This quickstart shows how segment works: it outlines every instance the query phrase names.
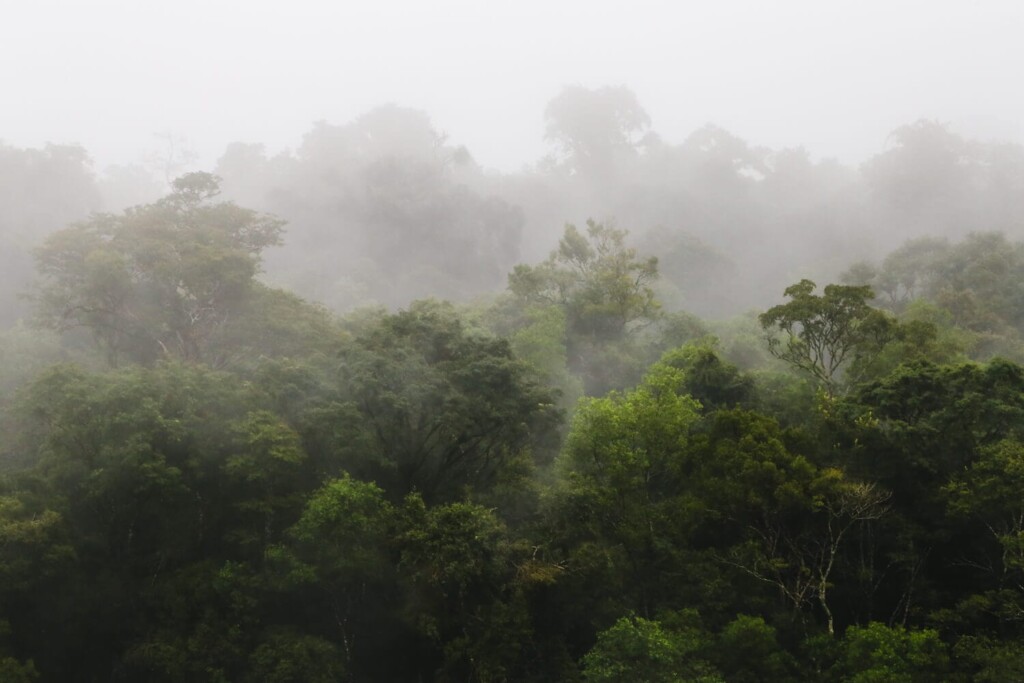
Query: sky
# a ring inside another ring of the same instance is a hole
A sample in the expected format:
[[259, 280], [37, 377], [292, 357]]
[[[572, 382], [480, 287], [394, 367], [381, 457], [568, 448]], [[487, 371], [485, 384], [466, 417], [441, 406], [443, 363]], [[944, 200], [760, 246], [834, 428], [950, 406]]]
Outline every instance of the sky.
[[159, 134], [181, 139], [199, 155], [199, 166], [211, 167], [229, 142], [264, 143], [271, 153], [296, 147], [315, 121], [345, 123], [379, 104], [392, 103], [425, 110], [453, 144], [465, 144], [478, 162], [489, 168], [512, 172], [545, 154], [543, 109], [564, 85], [625, 85], [635, 92], [662, 138], [676, 144], [706, 122], [721, 126], [753, 144], [776, 148], [803, 146], [815, 157], [857, 163], [883, 149], [893, 128], [923, 118], [936, 119], [971, 137], [1024, 141], [1024, 1], [799, 0], [699, 0], [607, 2], [599, 0], [284, 1], [152, 0], [0, 0], [0, 142], [32, 148], [49, 142], [82, 144], [98, 166], [139, 162], [149, 153], [165, 151]]

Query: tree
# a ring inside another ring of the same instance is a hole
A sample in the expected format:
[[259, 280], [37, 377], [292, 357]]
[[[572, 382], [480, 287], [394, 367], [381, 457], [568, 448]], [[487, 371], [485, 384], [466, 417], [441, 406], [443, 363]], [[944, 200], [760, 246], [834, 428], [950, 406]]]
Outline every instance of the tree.
[[648, 359], [640, 360], [641, 353], [631, 343], [635, 332], [660, 318], [660, 306], [650, 285], [658, 278], [657, 257], [639, 258], [636, 250], [625, 245], [626, 231], [588, 220], [586, 235], [569, 223], [557, 249], [538, 266], [518, 265], [508, 277], [509, 290], [522, 304], [559, 307], [565, 312], [567, 367], [582, 376], [586, 391], [593, 395], [624, 385], [614, 376], [628, 374], [630, 378], [626, 385], [634, 383], [643, 369], [629, 367], [622, 373], [622, 366], [647, 365]]
[[306, 589], [317, 607], [311, 612], [320, 615], [325, 635], [331, 643], [339, 641], [348, 669], [375, 665], [360, 656], [374, 650], [374, 644], [396, 628], [391, 622], [387, 595], [392, 592], [395, 570], [389, 553], [388, 540], [394, 529], [391, 523], [394, 510], [384, 498], [384, 492], [374, 484], [361, 482], [347, 476], [328, 482], [308, 498], [302, 516], [288, 532], [286, 545], [272, 550], [272, 558], [286, 569], [285, 579], [289, 588], [296, 584]]
[[755, 396], [754, 382], [752, 376], [741, 372], [735, 365], [721, 359], [716, 349], [717, 338], [706, 338], [666, 352], [659, 363], [683, 370], [684, 375], [683, 388], [685, 393], [698, 401], [705, 410], [713, 410], [721, 408], [732, 408], [752, 403]]
[[[237, 666], [239, 645], [260, 636], [252, 625], [258, 616], [260, 594], [245, 559], [261, 564], [266, 544], [278, 541], [301, 509], [293, 494], [307, 481], [295, 471], [303, 465], [293, 432], [256, 408], [254, 393], [236, 377], [195, 364], [162, 363], [152, 369], [133, 367], [98, 375], [63, 366], [48, 371], [25, 391], [17, 407], [19, 430], [16, 443], [39, 462], [32, 475], [65, 522], [77, 563], [48, 598], [36, 594], [24, 633], [46, 633], [46, 639], [30, 638], [30, 647], [46, 678], [102, 677], [124, 662], [132, 680], [180, 680], [196, 677], [203, 666]], [[33, 525], [37, 534], [52, 526], [52, 515], [40, 516]], [[181, 674], [157, 674], [176, 662], [182, 663]], [[239, 569], [226, 575], [224, 564], [229, 560]]]
[[736, 196], [742, 196], [755, 186], [754, 178], [770, 174], [770, 168], [765, 162], [765, 150], [752, 147], [745, 141], [726, 130], [717, 126], [709, 124], [693, 132], [682, 144], [681, 149], [687, 156], [691, 183], [715, 208], [726, 209], [729, 201], [735, 201]]
[[963, 363], [954, 365], [941, 365], [920, 361], [901, 366], [889, 375], [860, 389], [855, 396], [858, 403], [871, 410], [873, 419], [863, 436], [871, 440], [874, 459], [868, 461], [876, 478], [890, 480], [885, 485], [895, 491], [914, 492], [910, 497], [918, 501], [918, 510], [927, 497], [922, 489], [944, 486], [977, 461], [980, 451], [1013, 435], [1024, 418], [1024, 368], [997, 358], [988, 364]]
[[624, 683], [641, 680], [647, 683], [719, 683], [723, 680], [713, 666], [702, 658], [700, 653], [707, 645], [708, 635], [695, 628], [674, 631], [663, 628], [659, 622], [636, 617], [623, 617], [608, 629], [600, 633], [594, 647], [583, 659], [583, 673], [586, 680], [593, 683]]
[[971, 669], [970, 680], [980, 683], [1001, 683], [1007, 681], [1024, 679], [1024, 639], [1001, 638], [981, 635], [964, 635], [956, 643], [953, 650], [957, 664], [967, 664]]
[[685, 377], [679, 369], [657, 364], [635, 390], [621, 394], [615, 391], [602, 398], [584, 398], [580, 403], [557, 463], [558, 480], [551, 502], [552, 521], [559, 530], [560, 543], [568, 545], [567, 554], [576, 579], [592, 575], [595, 586], [585, 598], [607, 597], [614, 603], [648, 617], [679, 591], [679, 578], [674, 573], [683, 561], [689, 537], [701, 512], [693, 504], [688, 471], [693, 465], [687, 454], [691, 430], [699, 419], [699, 404], [681, 393]]
[[0, 680], [16, 683], [29, 683], [38, 679], [39, 674], [32, 660], [21, 662], [12, 650], [29, 650], [43, 661], [45, 650], [28, 646], [34, 639], [25, 635], [38, 631], [46, 632], [45, 617], [40, 620], [38, 614], [40, 597], [60, 591], [74, 575], [77, 561], [67, 523], [61, 514], [51, 509], [41, 509], [36, 496], [0, 495]]
[[517, 587], [519, 569], [527, 560], [527, 545], [514, 542], [507, 528], [491, 510], [469, 503], [454, 503], [427, 508], [419, 496], [409, 496], [405, 502], [396, 541], [400, 552], [401, 583], [405, 596], [404, 618], [443, 655], [437, 676], [442, 680], [467, 680], [490, 681], [514, 680], [516, 668], [523, 665], [524, 651], [530, 637], [529, 623]]
[[877, 622], [873, 622], [864, 627], [852, 626], [845, 633], [842, 644], [842, 657], [837, 667], [843, 680], [859, 683], [938, 683], [949, 679], [949, 657], [944, 644], [935, 629], [910, 630], [899, 627], [889, 627]]
[[776, 630], [762, 618], [740, 614], [725, 626], [717, 638], [714, 661], [730, 683], [790, 682], [797, 680], [793, 675], [796, 661], [779, 643]]
[[1024, 502], [1020, 496], [1024, 486], [1024, 445], [1015, 438], [1009, 438], [981, 449], [978, 459], [957, 475], [944, 489], [949, 497], [949, 510], [954, 517], [965, 518], [974, 522], [978, 533], [971, 533], [972, 537], [987, 540], [976, 550], [972, 548], [963, 560], [986, 578], [990, 590], [985, 593], [1000, 623], [1024, 623]]
[[163, 355], [192, 361], [209, 360], [208, 349], [226, 325], [239, 315], [255, 285], [262, 250], [279, 242], [282, 223], [274, 218], [227, 203], [210, 203], [218, 193], [218, 179], [210, 174], [192, 173], [175, 180], [171, 194], [154, 204], [130, 209], [121, 215], [101, 215], [55, 234], [36, 253], [37, 267], [44, 280], [37, 298], [37, 312], [41, 323], [59, 330], [81, 327], [90, 330], [114, 366], [123, 357], [146, 363]]
[[700, 477], [704, 504], [720, 517], [720, 536], [733, 545], [720, 560], [775, 588], [796, 612], [816, 601], [824, 614], [829, 634], [834, 633], [834, 618], [828, 597], [840, 559], [839, 551], [854, 526], [881, 518], [888, 510], [889, 493], [870, 483], [850, 481], [839, 468], [819, 467], [806, 457], [790, 451], [776, 422], [756, 413], [740, 410], [715, 412], [711, 426], [699, 447], [702, 454]]
[[423, 300], [396, 314], [377, 317], [356, 333], [354, 341], [344, 347], [330, 400], [311, 411], [307, 439], [319, 441], [319, 458], [333, 477], [340, 466], [360, 478], [377, 482], [395, 500], [401, 500], [406, 494], [417, 490], [431, 504], [490, 494], [498, 486], [516, 486], [536, 462], [543, 462], [560, 415], [551, 392], [534, 380], [527, 366], [513, 357], [507, 340], [472, 332], [450, 305]]
[[740, 271], [728, 252], [713, 248], [694, 235], [677, 229], [660, 227], [647, 231], [640, 239], [640, 247], [644, 253], [658, 254], [659, 283], [659, 296], [667, 307], [685, 310], [690, 313], [702, 316], [719, 317], [723, 310], [735, 309], [740, 283]]
[[627, 333], [632, 326], [653, 320], [659, 308], [650, 285], [658, 276], [657, 258], [638, 259], [636, 250], [625, 246], [626, 231], [589, 220], [585, 236], [573, 225], [567, 224], [558, 248], [546, 261], [535, 267], [519, 264], [509, 276], [509, 289], [516, 295], [524, 299], [558, 305], [566, 308], [573, 333], [617, 339]]
[[589, 175], [604, 176], [616, 170], [616, 165], [635, 155], [638, 138], [650, 125], [650, 118], [640, 105], [634, 93], [624, 87], [606, 87], [594, 90], [578, 86], [567, 86], [545, 108], [546, 138], [557, 146], [565, 156], [571, 172]]
[[[969, 363], [942, 366], [920, 361], [902, 365], [885, 377], [862, 387], [844, 402], [855, 403], [858, 426], [844, 439], [848, 444], [841, 456], [852, 477], [872, 481], [892, 492], [892, 515], [880, 526], [889, 530], [876, 537], [891, 572], [880, 588], [891, 595], [895, 618], [906, 625], [914, 614], [945, 603], [929, 598], [923, 589], [938, 584], [960, 603], [954, 620], [975, 632], [986, 624], [991, 625], [995, 606], [984, 593], [1012, 585], [1013, 571], [1003, 574], [1002, 545], [986, 523], [997, 529], [1011, 521], [1020, 497], [1013, 493], [1014, 438], [1024, 416], [1024, 373], [1019, 366], [1000, 359], [985, 365]], [[833, 443], [843, 427], [826, 434]], [[1010, 608], [1015, 600], [1001, 601]]]
[[868, 263], [857, 263], [843, 275], [843, 280], [849, 285], [870, 285], [874, 291], [880, 295], [880, 304], [899, 314], [915, 299], [926, 294], [933, 288], [933, 280], [938, 276], [937, 268], [947, 257], [950, 245], [943, 239], [927, 237], [908, 241], [885, 257], [879, 269]]
[[933, 234], [947, 235], [954, 230], [963, 230], [965, 225], [978, 229], [972, 211], [970, 189], [976, 175], [974, 167], [981, 161], [977, 156], [979, 147], [950, 132], [945, 125], [935, 121], [921, 120], [899, 127], [890, 134], [888, 148], [865, 163], [862, 172], [878, 208], [884, 210], [881, 217], [888, 218], [890, 228], [902, 231], [915, 227], [926, 228]]
[[304, 465], [307, 459], [297, 434], [272, 413], [260, 410], [248, 413], [234, 428], [233, 452], [226, 457], [222, 467], [228, 495], [234, 504], [232, 538], [239, 546], [248, 549], [254, 562], [259, 563], [269, 545], [301, 507], [302, 502]]
[[307, 635], [290, 628], [278, 628], [270, 631], [266, 638], [252, 651], [250, 670], [243, 680], [247, 683], [333, 683], [343, 679], [346, 671], [336, 644], [328, 640]]
[[867, 304], [875, 296], [869, 286], [826, 285], [822, 296], [814, 295], [815, 283], [806, 279], [784, 290], [789, 302], [771, 308], [759, 316], [760, 323], [766, 331], [780, 330], [786, 336], [782, 341], [772, 333], [767, 338], [769, 349], [774, 356], [812, 375], [832, 395], [836, 390], [840, 372], [845, 363], [865, 347], [866, 342], [888, 336], [891, 327], [889, 319]]
[[268, 157], [259, 146], [231, 145], [216, 169], [225, 178], [224, 192], [241, 203], [289, 218], [289, 241], [268, 260], [267, 271], [301, 295], [341, 311], [376, 303], [396, 308], [428, 295], [463, 301], [501, 287], [505, 273], [517, 262], [525, 216], [520, 209], [499, 196], [505, 181], [484, 173], [464, 149], [449, 144], [424, 112], [386, 104], [342, 125], [317, 123], [296, 151]]
[[[856, 525], [881, 519], [888, 511], [887, 502], [891, 495], [872, 484], [838, 481], [838, 471], [827, 471], [816, 484], [817, 488], [826, 490], [815, 494], [814, 503], [817, 508], [816, 521], [810, 528], [793, 533], [791, 529], [767, 523], [760, 530], [769, 569], [765, 576], [779, 585], [796, 604], [806, 586], [825, 614], [827, 631], [832, 636], [835, 632], [835, 618], [828, 599], [830, 589], [833, 585], [832, 577], [839, 564], [839, 552], [845, 538]], [[788, 572], [789, 578], [783, 578]]]

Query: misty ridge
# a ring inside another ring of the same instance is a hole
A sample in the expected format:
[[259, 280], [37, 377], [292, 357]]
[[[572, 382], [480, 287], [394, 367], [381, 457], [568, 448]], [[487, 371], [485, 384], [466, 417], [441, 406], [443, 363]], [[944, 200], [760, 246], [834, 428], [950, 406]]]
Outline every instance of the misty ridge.
[[[965, 140], [937, 121], [919, 120], [894, 129], [882, 148], [860, 166], [849, 167], [830, 160], [813, 161], [807, 149], [766, 149], [709, 123], [676, 145], [665, 141], [651, 128], [649, 115], [628, 87], [566, 87], [543, 111], [550, 154], [511, 174], [486, 170], [474, 161], [471, 150], [450, 145], [425, 112], [384, 104], [346, 124], [317, 123], [296, 150], [268, 156], [259, 143], [229, 143], [212, 172], [221, 178], [221, 198], [278, 217], [286, 223], [282, 246], [265, 252], [264, 279], [341, 313], [372, 304], [398, 308], [424, 296], [465, 302], [501, 292], [514, 265], [542, 261], [557, 244], [566, 223], [582, 226], [590, 218], [628, 231], [630, 245], [659, 259], [658, 295], [666, 308], [718, 319], [770, 304], [786, 285], [802, 277], [829, 283], [858, 261], [876, 261], [906, 241], [927, 236], [956, 242], [973, 233], [1002, 233], [1012, 242], [1024, 232], [1024, 148], [1017, 144]], [[158, 199], [174, 176], [189, 170], [189, 153], [169, 137], [147, 166], [110, 167], [101, 176], [92, 168], [87, 150], [64, 145], [35, 149], [0, 148], [3, 200], [0, 204], [0, 236], [6, 325], [25, 312], [15, 296], [31, 282], [31, 251], [48, 234], [97, 212], [114, 212]]]

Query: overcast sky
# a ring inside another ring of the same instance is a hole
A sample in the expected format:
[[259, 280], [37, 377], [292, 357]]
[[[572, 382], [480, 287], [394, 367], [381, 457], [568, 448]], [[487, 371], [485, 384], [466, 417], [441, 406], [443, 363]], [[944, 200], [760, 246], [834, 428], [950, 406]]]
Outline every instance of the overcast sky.
[[566, 84], [632, 87], [651, 116], [654, 130], [673, 143], [710, 121], [755, 144], [777, 147], [804, 145], [816, 158], [834, 156], [852, 164], [881, 149], [891, 128], [923, 117], [941, 120], [970, 135], [1024, 139], [1024, 2], [862, 0], [601, 2], [594, 0], [431, 1], [185, 0], [0, 0], [0, 141], [19, 146], [38, 146], [48, 142], [80, 142], [102, 166], [135, 161], [160, 145], [153, 133], [168, 132], [186, 138], [208, 166], [231, 141], [262, 142], [272, 151], [296, 146], [315, 120], [343, 123], [386, 101], [426, 110], [453, 142], [464, 144], [484, 166], [513, 171], [544, 153], [542, 108]]

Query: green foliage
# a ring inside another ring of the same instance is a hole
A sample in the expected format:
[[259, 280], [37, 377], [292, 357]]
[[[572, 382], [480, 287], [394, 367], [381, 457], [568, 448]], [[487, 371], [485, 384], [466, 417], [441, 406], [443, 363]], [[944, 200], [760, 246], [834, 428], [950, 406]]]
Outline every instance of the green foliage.
[[870, 285], [880, 294], [879, 303], [897, 312], [910, 311], [921, 302], [928, 302], [948, 316], [950, 328], [955, 325], [954, 336], [971, 357], [981, 360], [1000, 355], [1017, 360], [1023, 358], [1021, 334], [1024, 329], [1024, 310], [1019, 282], [1024, 271], [1024, 247], [1018, 242], [1011, 242], [1002, 232], [971, 233], [959, 243], [951, 244], [945, 240], [926, 238], [909, 241], [888, 255], [879, 268], [866, 264], [843, 275], [846, 280]]
[[273, 631], [253, 652], [250, 672], [243, 680], [255, 683], [331, 683], [344, 678], [345, 668], [338, 646], [324, 639], [302, 634], [289, 629]]
[[716, 349], [717, 339], [712, 338], [689, 344], [667, 352], [659, 363], [683, 370], [684, 375], [682, 391], [695, 399], [706, 409], [729, 408], [752, 403], [754, 399], [754, 381], [752, 377], [740, 372], [736, 366], [721, 359]]
[[387, 570], [386, 536], [390, 529], [391, 507], [384, 498], [384, 492], [372, 483], [359, 482], [347, 477], [329, 481], [309, 498], [301, 517], [289, 531], [300, 557], [311, 564], [316, 574], [300, 575], [299, 580], [319, 581], [330, 587], [339, 583], [344, 587], [355, 581], [367, 581], [383, 575]]
[[901, 364], [917, 361], [927, 361], [944, 364], [963, 360], [963, 343], [952, 335], [942, 335], [936, 325], [926, 320], [910, 319], [897, 322], [889, 321], [882, 323], [884, 327], [877, 336], [865, 343], [858, 355], [850, 365], [848, 375], [850, 379], [860, 383], [882, 378], [891, 373]]
[[1, 496], [0, 501], [0, 583], [3, 593], [12, 594], [29, 591], [40, 582], [59, 574], [75, 560], [75, 551], [69, 540], [68, 527], [61, 514], [53, 510], [34, 510], [23, 500], [13, 496]]
[[[663, 314], [652, 287], [658, 276], [657, 258], [639, 258], [636, 249], [625, 246], [627, 232], [589, 220], [585, 234], [572, 225], [567, 225], [558, 249], [545, 261], [535, 266], [519, 265], [508, 277], [510, 297], [500, 301], [493, 314], [495, 330], [523, 341], [534, 339], [541, 330], [550, 335], [545, 345], [547, 366], [557, 368], [558, 377], [567, 370], [567, 378], [555, 380], [569, 395], [578, 394], [578, 382], [582, 382], [584, 393], [593, 396], [634, 386], [647, 367], [666, 350], [703, 335], [704, 327], [699, 320], [685, 313]], [[556, 324], [563, 327], [558, 338], [554, 338]], [[523, 350], [528, 354], [537, 353], [534, 346]], [[555, 360], [560, 352], [561, 362]]]
[[[1014, 546], [1019, 544], [1019, 537], [1024, 531], [1024, 504], [1019, 493], [1024, 485], [1024, 444], [1012, 437], [981, 449], [978, 459], [958, 474], [952, 483], [946, 487], [951, 511], [955, 514], [981, 519], [997, 538], [1006, 545], [1004, 559], [1010, 560], [1014, 568], [1024, 570], [1024, 564], [1019, 556], [1020, 550], [1013, 552]], [[1014, 555], [1019, 555], [1015, 562]]]
[[938, 264], [948, 250], [948, 243], [944, 240], [933, 238], [922, 238], [907, 242], [887, 255], [879, 269], [868, 263], [860, 263], [849, 269], [843, 276], [843, 280], [852, 285], [870, 285], [878, 295], [879, 303], [895, 312], [899, 313], [927, 290]]
[[765, 332], [759, 321], [756, 313], [752, 312], [722, 321], [709, 322], [709, 327], [712, 334], [720, 340], [719, 346], [723, 359], [735, 364], [740, 368], [747, 371], [763, 370], [774, 365], [774, 358], [765, 342]]
[[640, 244], [645, 253], [657, 254], [660, 277], [656, 289], [667, 310], [680, 309], [703, 316], [720, 316], [723, 311], [735, 310], [735, 299], [740, 296], [739, 287], [740, 274], [735, 263], [726, 252], [711, 247], [691, 233], [676, 229], [654, 228], [645, 234]]
[[558, 305], [565, 309], [572, 334], [609, 339], [619, 339], [635, 326], [649, 322], [657, 316], [659, 308], [649, 284], [657, 277], [657, 258], [638, 260], [636, 250], [625, 246], [626, 231], [588, 220], [586, 236], [573, 225], [567, 225], [558, 249], [543, 263], [535, 267], [520, 265], [509, 275], [509, 290], [524, 300]]
[[[969, 314], [1011, 320], [1015, 255], [998, 255], [1007, 243], [978, 237], [966, 249], [925, 248], [894, 270], [882, 297], [901, 317], [870, 308], [870, 286], [796, 284], [759, 322], [784, 336], [770, 348], [804, 373], [775, 373], [750, 340], [762, 334], [752, 317], [724, 324], [725, 342], [706, 337], [703, 323], [686, 314], [661, 315], [651, 287], [658, 266], [625, 245], [625, 232], [590, 222], [585, 234], [570, 226], [548, 262], [515, 270], [498, 304], [466, 314], [445, 303], [420, 301], [399, 312], [365, 310], [342, 320], [255, 281], [261, 251], [279, 238], [277, 221], [214, 199], [216, 180], [200, 173], [180, 179], [169, 198], [116, 216], [100, 216], [56, 235], [39, 253], [46, 281], [41, 310], [55, 326], [75, 324], [92, 330], [111, 357], [139, 363], [99, 372], [67, 365], [41, 369], [75, 343], [16, 329], [0, 337], [3, 475], [0, 479], [0, 678], [13, 680], [294, 681], [360, 680], [505, 681], [1013, 680], [1019, 677], [1023, 594], [1024, 369], [1008, 360], [963, 364], [992, 335], [1012, 335]], [[704, 151], [707, 173], [736, 174], [736, 159], [770, 173], [756, 152], [710, 128], [687, 145], [722, 144], [726, 152]], [[942, 267], [958, 293], [992, 291], [994, 308], [912, 300]], [[421, 185], [378, 159], [366, 167], [405, 192]], [[412, 222], [410, 195], [381, 226]], [[561, 415], [585, 389], [566, 434], [559, 431]]]
[[548, 384], [556, 388], [561, 392], [560, 403], [563, 408], [570, 409], [583, 393], [582, 381], [570, 372], [567, 363], [567, 324], [565, 311], [561, 307], [533, 305], [526, 308], [524, 312], [526, 323], [510, 334], [510, 345], [516, 357], [531, 365], [546, 378]]
[[259, 365], [272, 358], [292, 359], [337, 353], [346, 338], [336, 320], [322, 307], [311, 305], [284, 291], [269, 288], [259, 283], [253, 283], [243, 308], [222, 330], [217, 341], [215, 353], [208, 360], [216, 366], [234, 368], [241, 372], [252, 372]]
[[443, 645], [443, 656], [438, 678], [445, 681], [464, 680], [499, 681], [509, 678], [519, 666], [530, 637], [527, 617], [516, 582], [518, 565], [526, 561], [525, 548], [512, 542], [507, 529], [490, 510], [468, 503], [455, 503], [427, 509], [419, 497], [409, 497], [402, 511], [401, 531], [397, 538], [401, 550], [399, 563], [407, 596], [405, 616], [417, 630], [431, 641]]
[[672, 469], [674, 457], [683, 452], [690, 427], [697, 419], [699, 404], [680, 393], [684, 380], [684, 373], [665, 364], [653, 369], [637, 389], [624, 395], [614, 393], [602, 399], [586, 399], [579, 408], [566, 444], [564, 459], [577, 475], [601, 478], [616, 491], [663, 482], [662, 477]]
[[[550, 391], [536, 383], [523, 363], [514, 358], [506, 340], [468, 333], [452, 307], [431, 302], [418, 302], [406, 311], [373, 320], [343, 352], [334, 410], [324, 415], [323, 429], [338, 433], [338, 419], [347, 427], [330, 447], [347, 451], [340, 456], [345, 468], [358, 476], [378, 482], [396, 501], [411, 491], [419, 491], [429, 502], [458, 500], [469, 493], [486, 494], [503, 475], [535, 458], [543, 458], [546, 442], [560, 418]], [[347, 450], [352, 442], [361, 445], [354, 453]]]
[[67, 353], [61, 349], [56, 335], [51, 332], [31, 329], [21, 324], [0, 332], [0, 405], [6, 403], [16, 390], [36, 376], [47, 367], [64, 359]]
[[39, 673], [31, 660], [23, 664], [12, 658], [8, 657], [0, 658], [0, 679], [8, 683], [32, 683], [39, 679]]
[[771, 308], [759, 317], [762, 327], [771, 331], [777, 329], [786, 335], [782, 341], [770, 333], [768, 337], [769, 348], [773, 355], [809, 374], [824, 386], [830, 395], [834, 393], [838, 385], [840, 371], [846, 362], [874, 347], [880, 346], [891, 333], [892, 321], [880, 312], [873, 309], [866, 303], [874, 297], [871, 287], [861, 286], [827, 285], [822, 296], [814, 295], [815, 283], [806, 279], [784, 290], [789, 302]]
[[843, 652], [839, 665], [844, 680], [860, 683], [915, 683], [946, 681], [949, 673], [949, 658], [946, 647], [935, 630], [909, 630], [897, 627], [891, 628], [877, 622], [873, 622], [864, 627], [851, 626], [844, 636], [842, 646]]
[[1019, 638], [1013, 639], [1001, 639], [978, 635], [961, 637], [953, 647], [954, 659], [968, 669], [971, 680], [980, 683], [1000, 683], [1007, 681], [1020, 680], [1024, 675], [1024, 645]]
[[714, 645], [714, 661], [726, 680], [737, 683], [768, 681], [780, 682], [797, 680], [793, 673], [797, 662], [779, 643], [776, 629], [762, 618], [740, 614], [723, 628]]
[[977, 459], [955, 477], [944, 489], [948, 497], [949, 512], [952, 516], [965, 519], [973, 533], [967, 561], [978, 570], [988, 590], [973, 600], [972, 612], [978, 608], [992, 616], [1001, 624], [1020, 622], [1024, 612], [1024, 500], [1021, 495], [1024, 485], [1024, 445], [1015, 437], [982, 448]]
[[682, 393], [684, 372], [666, 365], [656, 365], [636, 389], [625, 394], [614, 393], [602, 399], [583, 399], [578, 408], [557, 465], [559, 480], [550, 500], [552, 520], [567, 550], [570, 564], [575, 567], [573, 581], [596, 582], [580, 600], [605, 600], [622, 608], [649, 614], [661, 600], [675, 567], [686, 560], [686, 540], [700, 514], [700, 507], [692, 497], [686, 477], [692, 465], [687, 454], [691, 429], [699, 418], [700, 405]]
[[225, 328], [245, 308], [254, 285], [261, 251], [279, 242], [282, 222], [227, 203], [209, 203], [218, 193], [218, 180], [209, 174], [193, 173], [175, 180], [173, 192], [155, 204], [130, 209], [121, 216], [102, 215], [52, 235], [36, 253], [37, 267], [44, 280], [37, 297], [37, 314], [41, 323], [59, 330], [82, 327], [90, 331], [115, 366], [122, 357], [145, 363], [164, 356], [188, 360], [217, 360], [216, 348]]
[[787, 372], [769, 371], [751, 372], [754, 383], [755, 409], [778, 420], [785, 427], [805, 427], [813, 416], [820, 414], [821, 396], [816, 385], [810, 379]]
[[625, 683], [629, 681], [642, 681], [646, 683], [712, 683], [724, 680], [707, 661], [701, 658], [700, 653], [706, 646], [706, 635], [694, 629], [681, 632], [666, 631], [659, 622], [636, 617], [623, 617], [611, 627], [600, 634], [594, 648], [583, 658], [583, 671], [585, 680], [602, 683]]
[[830, 600], [838, 554], [854, 527], [879, 519], [887, 513], [889, 493], [872, 484], [849, 481], [841, 469], [817, 466], [804, 456], [789, 451], [777, 423], [755, 413], [737, 410], [717, 412], [700, 448], [705, 454], [702, 475], [709, 507], [721, 515], [721, 532], [733, 544], [721, 558], [724, 563], [776, 588], [796, 613], [813, 600], [824, 614], [827, 628], [831, 634], [836, 626]]
[[877, 476], [888, 476], [891, 467], [903, 462], [913, 469], [907, 480], [895, 485], [901, 489], [927, 482], [941, 481], [941, 485], [972, 461], [981, 446], [994, 443], [1014, 432], [1024, 417], [1024, 373], [1019, 366], [1004, 361], [996, 360], [986, 365], [966, 364], [942, 366], [920, 362], [900, 367], [889, 376], [862, 389], [857, 398], [860, 404], [870, 406], [877, 422], [869, 433], [884, 438], [887, 450], [898, 449], [902, 455], [878, 466]]

